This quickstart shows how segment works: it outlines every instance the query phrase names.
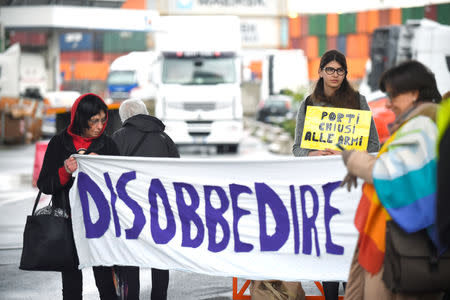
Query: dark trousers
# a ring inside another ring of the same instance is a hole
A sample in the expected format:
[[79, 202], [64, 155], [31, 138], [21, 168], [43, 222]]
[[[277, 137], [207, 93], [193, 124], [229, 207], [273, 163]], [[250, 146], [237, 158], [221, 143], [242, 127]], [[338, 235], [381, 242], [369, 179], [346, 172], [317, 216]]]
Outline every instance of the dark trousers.
[[167, 292], [169, 281], [169, 272], [168, 270], [164, 270], [152, 268], [152, 283], [151, 300], [166, 300], [167, 298]]
[[[120, 280], [124, 282], [127, 287], [127, 291], [126, 300], [139, 300], [140, 288], [139, 267], [129, 266], [115, 266], [114, 268], [120, 279]], [[152, 281], [151, 300], [167, 300], [167, 292], [169, 280], [169, 271], [152, 268]]]
[[[327, 282], [322, 282], [322, 284], [324, 291], [324, 295], [326, 300], [338, 300], [339, 286], [339, 282], [329, 281], [325, 281]], [[345, 291], [346, 283], [347, 282], [343, 282], [343, 285]]]
[[[94, 276], [96, 284], [101, 300], [113, 300], [117, 298], [114, 285], [111, 267], [93, 267]], [[82, 300], [82, 274], [81, 270], [75, 270], [73, 271], [66, 271], [62, 272], [63, 300]]]
[[[118, 275], [121, 281], [128, 287], [127, 290], [128, 292], [126, 298], [128, 300], [139, 300], [139, 291], [140, 287], [139, 282], [139, 267], [123, 266], [114, 266], [114, 269]], [[169, 286], [169, 270], [164, 270], [156, 269], [152, 268], [152, 291], [150, 299], [153, 300], [167, 300], [167, 289]]]

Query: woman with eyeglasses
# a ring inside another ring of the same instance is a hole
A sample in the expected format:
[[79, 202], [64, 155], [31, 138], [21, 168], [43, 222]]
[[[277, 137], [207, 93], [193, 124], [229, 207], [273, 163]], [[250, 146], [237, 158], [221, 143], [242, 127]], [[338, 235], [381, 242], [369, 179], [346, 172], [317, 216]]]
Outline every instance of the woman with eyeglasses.
[[[370, 110], [365, 97], [353, 89], [347, 79], [347, 64], [345, 56], [340, 52], [336, 50], [328, 50], [321, 58], [318, 71], [319, 77], [312, 94], [307, 97], [300, 105], [297, 115], [297, 119], [294, 144], [293, 145], [293, 153], [295, 157], [308, 156], [315, 156], [339, 154], [340, 151], [330, 149], [324, 150], [319, 150], [309, 149], [301, 147], [301, 140], [305, 121], [306, 109], [308, 105], [353, 109]], [[367, 150], [369, 152], [377, 152], [379, 148], [379, 140], [374, 121], [372, 118]]]
[[[386, 244], [386, 232], [390, 219], [408, 234], [427, 229], [430, 239], [424, 247], [442, 254], [445, 248], [437, 240], [436, 228], [437, 154], [438, 129], [436, 125], [436, 115], [441, 99], [434, 75], [428, 68], [418, 61], [406, 61], [384, 72], [381, 77], [379, 87], [389, 98], [386, 107], [394, 112], [396, 119], [390, 128], [391, 136], [384, 144], [376, 157], [360, 151], [342, 151], [342, 158], [350, 175], [363, 178], [362, 196], [356, 212], [354, 224], [359, 233], [359, 238], [350, 270], [345, 299], [384, 299], [388, 300], [419, 299], [442, 299], [442, 294], [438, 292], [425, 291], [417, 293], [418, 287], [408, 280], [398, 280], [406, 283], [416, 292], [395, 292], [389, 289], [385, 282], [392, 284], [397, 282], [397, 278], [391, 279], [392, 275], [384, 276], [385, 260], [388, 254]], [[444, 180], [448, 186], [448, 177]]]
[[[297, 119], [294, 144], [293, 145], [293, 153], [295, 157], [308, 156], [319, 156], [340, 154], [340, 151], [331, 149], [319, 150], [305, 148], [301, 146], [301, 142], [304, 124], [309, 121], [305, 118], [307, 106], [311, 105], [316, 106], [343, 108], [365, 110], [370, 110], [365, 97], [354, 90], [347, 80], [347, 64], [345, 56], [340, 52], [336, 50], [328, 50], [321, 58], [318, 71], [319, 79], [313, 91], [300, 105], [297, 115]], [[377, 152], [379, 149], [379, 140], [374, 121], [372, 117], [367, 150], [369, 152]], [[331, 300], [338, 299], [339, 282], [322, 282], [326, 300]]]
[[[80, 154], [119, 155], [119, 151], [113, 140], [104, 134], [108, 118], [107, 106], [97, 94], [88, 93], [80, 96], [74, 103], [71, 110], [71, 122], [68, 127], [54, 136], [49, 143], [44, 158], [43, 165], [37, 183], [38, 188], [44, 193], [52, 196], [52, 202], [55, 207], [66, 208], [70, 217], [69, 191], [74, 181], [72, 174], [78, 167], [76, 160], [70, 155]], [[111, 267], [93, 266], [95, 280], [101, 300], [116, 299], [116, 295]], [[63, 299], [82, 299], [82, 270], [62, 271], [62, 287]]]

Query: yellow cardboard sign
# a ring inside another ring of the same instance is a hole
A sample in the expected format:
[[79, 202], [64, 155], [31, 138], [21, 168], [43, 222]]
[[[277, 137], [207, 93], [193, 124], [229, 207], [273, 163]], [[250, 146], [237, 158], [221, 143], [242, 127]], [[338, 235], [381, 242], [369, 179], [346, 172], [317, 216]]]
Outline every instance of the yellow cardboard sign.
[[371, 119], [371, 111], [339, 108], [312, 106], [308, 106], [306, 113], [301, 143], [301, 148], [313, 149], [317, 150], [330, 149], [340, 150], [335, 146], [338, 142], [346, 149], [363, 150], [367, 150], [368, 139], [370, 131]]

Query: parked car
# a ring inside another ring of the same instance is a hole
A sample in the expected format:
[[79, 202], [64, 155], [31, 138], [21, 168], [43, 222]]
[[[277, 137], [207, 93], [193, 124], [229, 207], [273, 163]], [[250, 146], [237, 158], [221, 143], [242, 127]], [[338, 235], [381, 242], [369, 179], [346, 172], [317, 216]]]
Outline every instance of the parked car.
[[393, 112], [386, 108], [386, 102], [389, 101], [388, 96], [384, 93], [378, 90], [368, 95], [367, 98], [368, 104], [371, 109], [373, 118], [376, 126], [380, 141], [380, 144], [382, 144], [388, 139], [390, 135], [389, 128], [389, 124], [395, 120], [395, 116]]
[[270, 95], [266, 100], [261, 100], [258, 104], [256, 115], [256, 120], [267, 123], [280, 123], [286, 120], [292, 118], [292, 109], [291, 111], [292, 103], [292, 98], [289, 96], [280, 94], [278, 95]]

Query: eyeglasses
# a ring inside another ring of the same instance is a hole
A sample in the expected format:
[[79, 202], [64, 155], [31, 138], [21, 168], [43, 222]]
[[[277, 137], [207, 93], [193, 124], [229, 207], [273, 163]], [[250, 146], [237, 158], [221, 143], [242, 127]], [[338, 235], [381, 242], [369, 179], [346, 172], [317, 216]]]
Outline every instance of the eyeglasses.
[[324, 70], [327, 75], [333, 75], [336, 71], [338, 75], [341, 76], [347, 73], [347, 71], [343, 68], [336, 68], [338, 69], [331, 67], [326, 67], [321, 69]]
[[96, 118], [94, 119], [90, 119], [89, 118], [88, 123], [92, 125], [96, 125], [101, 122], [103, 124], [105, 124], [107, 120], [106, 118], [100, 119], [101, 118]]

